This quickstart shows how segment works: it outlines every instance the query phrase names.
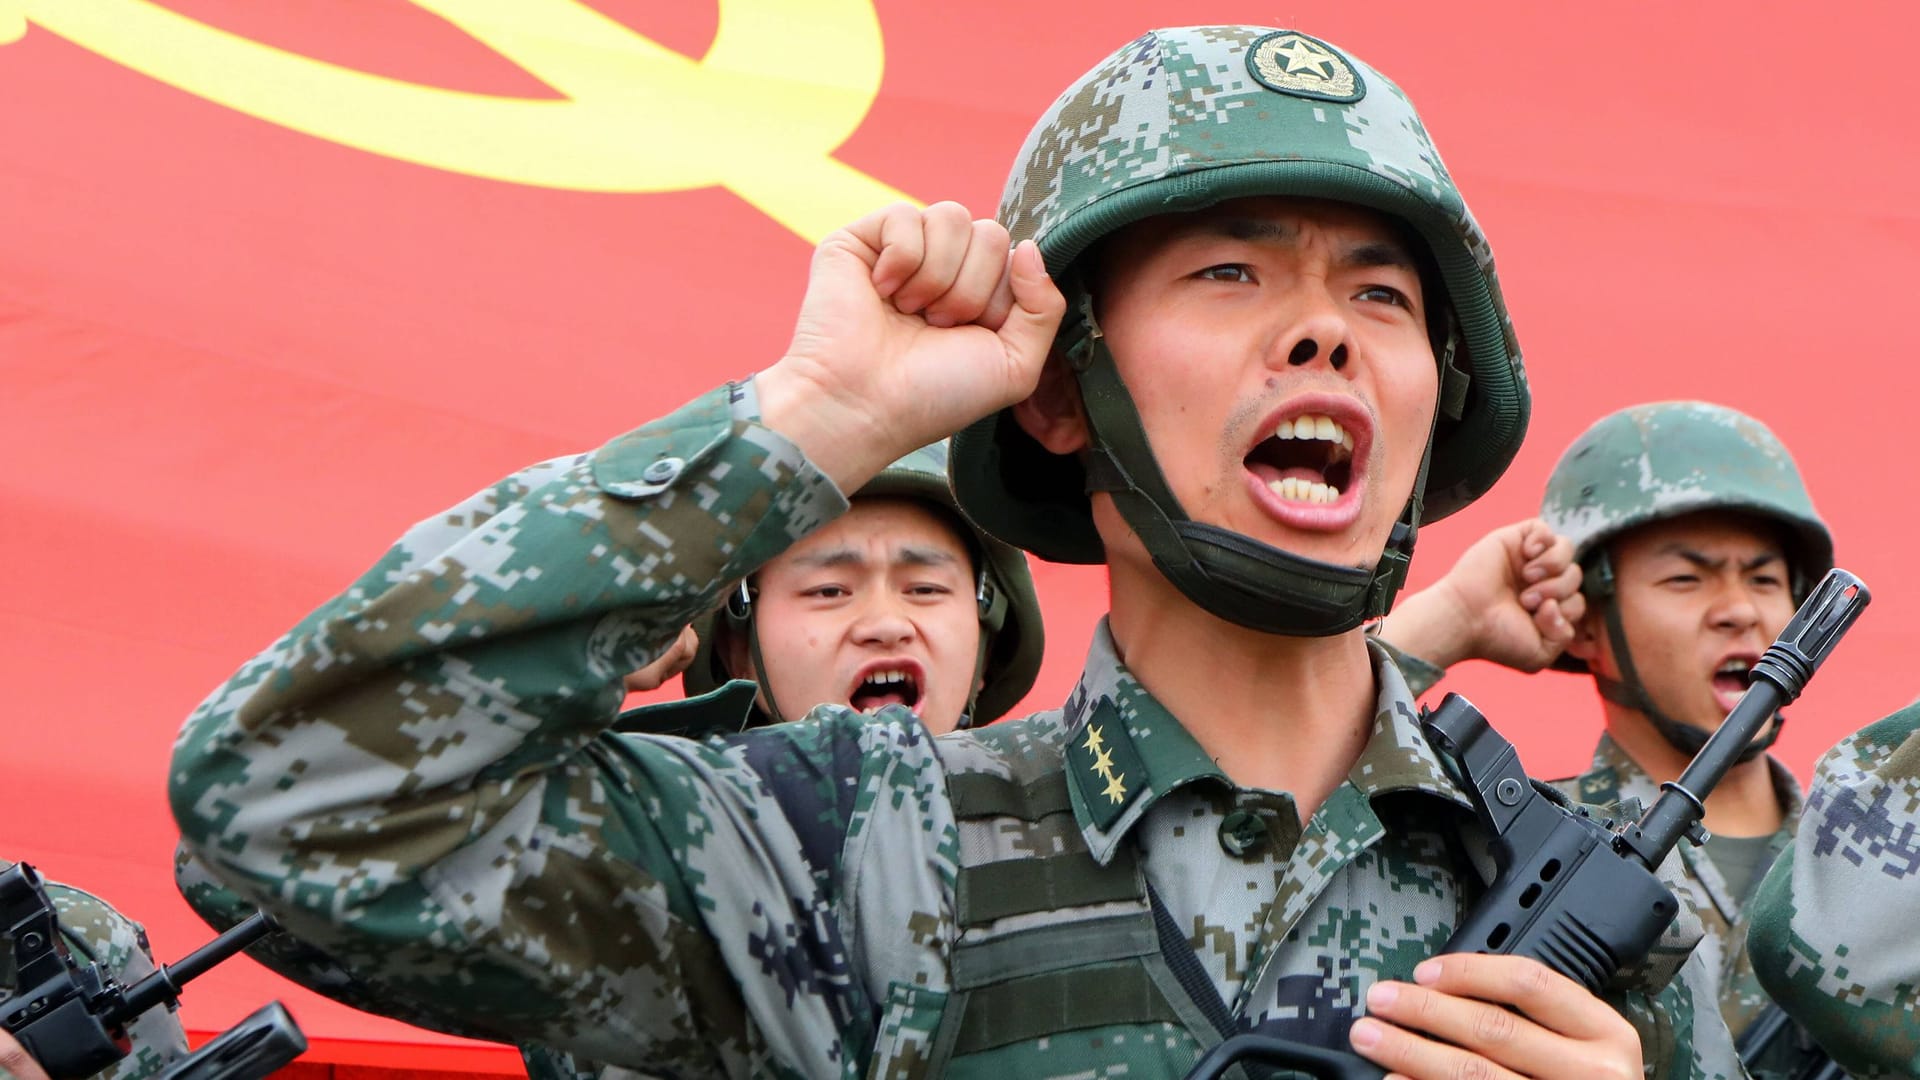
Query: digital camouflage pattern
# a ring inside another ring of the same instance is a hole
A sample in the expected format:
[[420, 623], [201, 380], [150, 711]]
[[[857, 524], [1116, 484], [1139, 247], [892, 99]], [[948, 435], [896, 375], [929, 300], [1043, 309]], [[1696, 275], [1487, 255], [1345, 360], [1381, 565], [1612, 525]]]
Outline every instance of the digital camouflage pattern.
[[[86, 963], [88, 953], [123, 986], [128, 986], [157, 970], [145, 931], [98, 897], [67, 885], [47, 880], [44, 885], [77, 962]], [[129, 1053], [117, 1063], [93, 1075], [98, 1080], [136, 1080], [157, 1075], [171, 1063], [187, 1056], [188, 1046], [184, 1030], [173, 1007], [158, 1007], [145, 1012], [128, 1025]], [[10, 945], [0, 958], [0, 997], [14, 989], [15, 976]], [[0, 871], [14, 864], [0, 859]]]
[[[1667, 878], [1681, 881], [1683, 893], [1702, 918], [1707, 932], [1696, 953], [1712, 980], [1723, 1019], [1736, 1037], [1766, 1008], [1769, 1000], [1754, 973], [1746, 945], [1748, 914], [1744, 905], [1749, 896], [1736, 895], [1706, 850], [1683, 841], [1668, 859]], [[1635, 799], [1643, 809], [1654, 805], [1661, 793], [1659, 785], [1608, 735], [1602, 734], [1588, 772], [1552, 783], [1577, 801], [1598, 806], [1616, 806]], [[1771, 841], [1770, 861], [1790, 842], [1802, 803], [1799, 786], [1787, 769], [1770, 756], [1766, 762], [1785, 817]]]
[[[1462, 408], [1437, 430], [1423, 513], [1425, 522], [1443, 518], [1491, 488], [1519, 448], [1530, 404], [1519, 349], [1495, 273], [1492, 252], [1407, 95], [1384, 75], [1341, 49], [1296, 31], [1244, 26], [1203, 26], [1152, 30], [1107, 57], [1070, 86], [1039, 119], [1015, 160], [998, 215], [1015, 240], [1032, 238], [1071, 297], [1070, 265], [1099, 238], [1135, 221], [1248, 196], [1275, 195], [1331, 199], [1377, 210], [1407, 223], [1428, 248], [1458, 323], [1460, 370], [1469, 378], [1443, 382], [1443, 399]], [[1101, 562], [1102, 548], [1089, 516], [1083, 471], [1075, 460], [1045, 454], [1002, 410], [954, 437], [954, 488], [966, 513], [990, 532], [1051, 562]], [[1071, 314], [1060, 330], [1063, 350], [1087, 332]]]
[[1848, 737], [1819, 761], [1794, 843], [1775, 864], [1752, 901], [1749, 944], [1756, 973], [1767, 991], [1854, 1077], [1920, 1077], [1920, 937], [1915, 919], [1920, 910], [1920, 708], [1910, 707]]
[[[1410, 693], [1378, 653], [1379, 719], [1349, 781], [1302, 828], [1286, 795], [1233, 789], [1179, 724], [1138, 687], [1100, 633], [1068, 707], [934, 740], [903, 710], [873, 718], [830, 707], [807, 720], [707, 742], [613, 733], [623, 675], [652, 659], [720, 590], [847, 505], [785, 439], [755, 423], [750, 392], [711, 394], [590, 454], [534, 466], [412, 529], [373, 568], [247, 665], [193, 713], [177, 744], [169, 789], [186, 845], [231, 890], [266, 909], [374, 996], [465, 1035], [546, 1045], [628, 1069], [669, 1075], [926, 1076], [937, 1039], [953, 1035], [953, 1076], [1179, 1075], [1201, 1045], [1179, 1024], [1156, 1016], [1084, 1027], [1072, 1000], [1035, 995], [1024, 1013], [966, 1016], [948, 1007], [976, 972], [955, 967], [956, 948], [986, 940], [1023, 964], [1089, 966], [1084, 954], [1026, 955], [1019, 931], [1068, 916], [1050, 910], [985, 919], [955, 892], [964, 867], [1024, 873], [1077, 846], [1107, 864], [1134, 857], [1223, 996], [1266, 1029], [1338, 1045], [1376, 978], [1403, 977], [1441, 942], [1478, 888], [1464, 801], [1417, 732]], [[1694, 1009], [1685, 975], [1654, 1007], [1643, 990], [1622, 989], [1618, 1003], [1641, 1029], [1656, 1076], [1738, 1076], [1712, 1007]], [[958, 819], [949, 788], [1064, 775], [1072, 798], [1038, 821]], [[1676, 939], [1643, 975], [1657, 984], [1692, 942]], [[1220, 833], [1236, 811], [1235, 837], [1252, 840], [1231, 855]], [[1067, 1013], [1031, 1029], [1041, 1005]], [[1087, 948], [1115, 952], [1117, 943], [1093, 934]]]
[[1679, 401], [1639, 405], [1620, 410], [1596, 422], [1569, 446], [1549, 476], [1540, 515], [1552, 530], [1575, 543], [1575, 561], [1584, 561], [1610, 538], [1641, 525], [1706, 510], [1742, 511], [1778, 520], [1790, 529], [1799, 596], [1833, 566], [1832, 537], [1815, 510], [1791, 453], [1763, 423], [1733, 409], [1705, 402]]

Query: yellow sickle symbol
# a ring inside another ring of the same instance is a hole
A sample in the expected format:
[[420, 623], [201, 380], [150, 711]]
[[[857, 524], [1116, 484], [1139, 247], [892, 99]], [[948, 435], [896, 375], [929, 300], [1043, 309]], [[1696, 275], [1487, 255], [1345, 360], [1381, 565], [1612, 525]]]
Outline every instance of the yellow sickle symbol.
[[705, 58], [692, 61], [574, 0], [412, 0], [499, 52], [564, 96], [553, 100], [514, 98], [442, 89], [379, 76], [273, 48], [177, 14], [148, 0], [0, 0], [0, 44], [19, 39], [29, 22], [151, 78], [246, 114], [329, 141], [425, 166], [512, 183], [582, 191], [659, 192], [722, 185], [811, 243], [878, 206], [910, 197], [831, 156], [864, 119], [880, 87], [884, 48], [871, 0], [720, 0], [719, 29]]

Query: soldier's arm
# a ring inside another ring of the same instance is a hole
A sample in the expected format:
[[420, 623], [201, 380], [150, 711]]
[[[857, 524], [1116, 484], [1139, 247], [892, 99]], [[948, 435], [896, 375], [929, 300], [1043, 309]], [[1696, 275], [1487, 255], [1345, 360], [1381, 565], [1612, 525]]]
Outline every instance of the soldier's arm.
[[[749, 936], [773, 934], [800, 967], [846, 968], [826, 910], [835, 845], [824, 839], [805, 849], [744, 749], [601, 735], [619, 709], [622, 676], [652, 661], [721, 590], [847, 504], [795, 449], [721, 391], [588, 455], [535, 467], [409, 532], [374, 568], [247, 665], [192, 714], [175, 748], [170, 793], [186, 846], [241, 898], [265, 908], [376, 994], [427, 1002], [467, 1034], [569, 1045], [604, 1061], [635, 1063], [635, 1053], [699, 1071], [753, 1071], [767, 1054], [811, 1066], [753, 1020], [733, 972], [758, 970]], [[822, 735], [820, 753], [858, 769], [863, 750]], [[819, 915], [818, 935], [785, 940], [797, 912]]]
[[1470, 546], [1438, 582], [1402, 598], [1378, 627], [1379, 637], [1393, 652], [1417, 694], [1430, 687], [1449, 666], [1466, 659], [1484, 659], [1523, 671], [1536, 671], [1552, 661], [1572, 637], [1573, 627], [1585, 611], [1578, 566], [1572, 561], [1572, 542], [1553, 533], [1535, 518], [1497, 528]]
[[1920, 909], [1920, 706], [1916, 704], [1846, 738], [1820, 761], [1791, 847], [1772, 867], [1752, 901], [1748, 946], [1755, 971], [1770, 996], [1803, 1025], [1837, 1062], [1859, 1078], [1920, 1076], [1920, 939], [1914, 920]]
[[474, 505], [422, 524], [369, 573], [250, 664], [192, 715], [177, 744], [170, 791], [185, 842], [223, 881], [364, 981], [409, 1000], [434, 999], [483, 1037], [545, 1043], [615, 1064], [667, 1063], [668, 1071], [839, 1074], [864, 1045], [874, 1010], [842, 935], [861, 941], [862, 919], [835, 909], [841, 866], [859, 867], [858, 819], [886, 812], [911, 817], [913, 842], [885, 854], [897, 887], [938, 923], [939, 883], [944, 858], [921, 841], [942, 836], [939, 765], [916, 723], [867, 724], [854, 714], [742, 736], [726, 745], [604, 733], [620, 703], [620, 677], [651, 662], [721, 591], [846, 505], [844, 498], [887, 462], [1031, 392], [1064, 306], [1031, 242], [1009, 257], [1005, 230], [944, 204], [881, 210], [822, 242], [788, 354], [756, 378], [759, 411], [714, 397], [586, 456], [518, 475]]

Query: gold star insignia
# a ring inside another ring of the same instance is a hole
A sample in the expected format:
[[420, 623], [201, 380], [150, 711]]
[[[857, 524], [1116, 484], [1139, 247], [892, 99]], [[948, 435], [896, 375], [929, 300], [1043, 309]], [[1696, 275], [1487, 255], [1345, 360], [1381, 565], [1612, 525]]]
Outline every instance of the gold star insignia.
[[1112, 767], [1112, 757], [1110, 752], [1106, 750], [1096, 751], [1096, 758], [1091, 768], [1103, 775], [1109, 775]]
[[1290, 75], [1305, 72], [1323, 80], [1331, 78], [1334, 57], [1304, 39], [1294, 38], [1284, 45], [1273, 49], [1274, 54], [1285, 58], [1285, 72]]
[[1109, 781], [1102, 793], [1108, 797], [1112, 803], [1118, 804], [1123, 801], [1126, 795], [1126, 789], [1123, 783], [1124, 774], [1114, 774], [1110, 776]]
[[1104, 745], [1104, 741], [1101, 734], [1100, 726], [1089, 724], [1087, 731], [1087, 736], [1084, 747], [1091, 752], [1099, 753]]

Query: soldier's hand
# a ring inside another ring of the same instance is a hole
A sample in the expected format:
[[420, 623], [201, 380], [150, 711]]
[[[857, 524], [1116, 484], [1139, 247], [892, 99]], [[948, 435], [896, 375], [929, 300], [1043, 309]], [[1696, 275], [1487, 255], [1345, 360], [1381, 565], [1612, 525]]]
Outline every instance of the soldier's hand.
[[1585, 612], [1585, 598], [1580, 594], [1581, 570], [1574, 561], [1572, 540], [1554, 534], [1541, 520], [1529, 519], [1498, 528], [1472, 544], [1439, 582], [1404, 599], [1382, 625], [1381, 636], [1400, 649], [1442, 667], [1470, 658], [1487, 659], [1521, 671], [1534, 672], [1552, 662], [1572, 639], [1575, 625]]
[[1356, 1052], [1400, 1076], [1423, 1080], [1534, 1078], [1579, 1078], [1583, 1080], [1625, 1080], [1642, 1076], [1642, 1052], [1637, 1032], [1627, 1020], [1579, 984], [1526, 957], [1450, 954], [1423, 962], [1415, 971], [1416, 983], [1380, 982], [1368, 994], [1369, 1017], [1356, 1021], [1349, 1035]]
[[654, 690], [689, 667], [697, 653], [699, 640], [692, 626], [684, 628], [672, 646], [654, 662], [623, 677], [623, 686], [627, 693], [641, 693]]
[[49, 1080], [48, 1075], [41, 1067], [8, 1032], [0, 1028], [0, 1080]]
[[947, 201], [919, 210], [901, 203], [873, 214], [831, 235], [817, 248], [796, 329], [785, 357], [756, 378], [762, 415], [768, 426], [792, 439], [843, 490], [854, 490], [895, 458], [1027, 396], [1036, 383], [1066, 304], [1031, 242], [1009, 252], [1007, 232], [993, 220], [972, 220], [964, 207]]

